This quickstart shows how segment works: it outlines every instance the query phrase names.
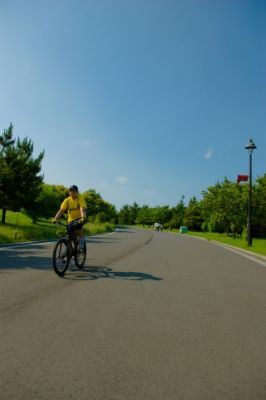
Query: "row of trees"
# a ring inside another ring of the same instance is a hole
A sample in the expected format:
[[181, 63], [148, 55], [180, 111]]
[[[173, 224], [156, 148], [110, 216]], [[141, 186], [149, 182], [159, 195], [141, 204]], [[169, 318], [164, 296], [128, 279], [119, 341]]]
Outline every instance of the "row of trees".
[[[194, 196], [185, 206], [185, 200], [183, 195], [175, 207], [164, 206], [152, 207], [146, 205], [140, 206], [135, 202], [131, 205], [124, 205], [119, 211], [111, 204], [106, 201], [94, 189], [89, 189], [83, 193], [87, 204], [90, 221], [109, 222], [132, 225], [136, 224], [149, 225], [159, 222], [167, 229], [173, 229], [185, 225], [191, 230], [199, 230], [221, 232], [234, 235], [241, 234], [246, 229], [248, 202], [248, 184], [240, 184], [232, 182], [225, 178], [223, 182], [219, 182], [202, 192], [202, 200], [197, 200]], [[43, 151], [35, 159], [33, 155], [33, 142], [27, 138], [22, 140], [13, 138], [13, 124], [0, 136], [0, 207], [2, 211], [2, 223], [5, 223], [6, 210], [18, 211], [22, 209], [36, 222], [41, 218], [49, 218], [55, 214], [67, 193], [67, 188], [62, 185], [50, 185], [43, 182], [43, 176], [41, 172], [41, 164], [44, 157]], [[253, 236], [266, 236], [266, 175], [257, 178], [253, 186]]]
[[[171, 208], [167, 206], [151, 208], [147, 205], [140, 207], [136, 202], [132, 206], [126, 205], [120, 210], [119, 217], [120, 223], [125, 224], [135, 224], [151, 225], [156, 221], [160, 222], [166, 228], [173, 229], [185, 225], [191, 230], [196, 231], [210, 231], [230, 234], [234, 236], [241, 234], [246, 230], [247, 218], [249, 188], [248, 184], [242, 184], [230, 182], [226, 177], [223, 182], [219, 182], [202, 192], [202, 199], [198, 200], [194, 197], [190, 199], [186, 207], [183, 196], [176, 206]], [[260, 237], [266, 237], [266, 174], [258, 178], [253, 186], [253, 235]]]

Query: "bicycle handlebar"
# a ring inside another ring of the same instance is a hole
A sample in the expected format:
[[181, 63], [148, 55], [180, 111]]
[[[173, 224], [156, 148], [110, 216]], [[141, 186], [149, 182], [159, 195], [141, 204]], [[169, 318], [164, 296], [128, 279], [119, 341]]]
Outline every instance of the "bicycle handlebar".
[[72, 221], [71, 222], [66, 224], [60, 221], [56, 221], [56, 220], [52, 222], [55, 224], [61, 225], [66, 227], [70, 224], [75, 225], [73, 226], [80, 224], [84, 224], [85, 222], [81, 217], [80, 219], [76, 219]]

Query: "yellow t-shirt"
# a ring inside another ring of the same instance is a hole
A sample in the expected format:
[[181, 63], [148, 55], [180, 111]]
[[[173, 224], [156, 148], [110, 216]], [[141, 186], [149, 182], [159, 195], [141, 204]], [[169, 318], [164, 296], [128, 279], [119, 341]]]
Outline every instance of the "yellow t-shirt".
[[68, 222], [70, 222], [76, 219], [82, 218], [81, 217], [80, 207], [81, 208], [87, 208], [85, 200], [79, 193], [77, 199], [73, 200], [71, 196], [67, 197], [62, 203], [60, 208], [68, 211]]

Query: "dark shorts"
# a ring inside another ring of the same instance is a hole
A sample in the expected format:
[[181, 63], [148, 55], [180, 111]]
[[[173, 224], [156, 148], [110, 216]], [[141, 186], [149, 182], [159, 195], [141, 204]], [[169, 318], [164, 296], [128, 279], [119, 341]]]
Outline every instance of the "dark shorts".
[[71, 221], [73, 222], [68, 223], [68, 228], [67, 226], [68, 234], [72, 235], [76, 232], [74, 231], [81, 230], [83, 226], [83, 224], [82, 223], [78, 223], [75, 221]]

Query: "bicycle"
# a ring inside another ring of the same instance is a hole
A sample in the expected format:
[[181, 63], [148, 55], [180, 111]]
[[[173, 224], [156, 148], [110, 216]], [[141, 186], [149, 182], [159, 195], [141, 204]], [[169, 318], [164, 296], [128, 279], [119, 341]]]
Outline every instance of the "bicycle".
[[53, 268], [55, 272], [59, 277], [63, 277], [68, 267], [70, 261], [72, 257], [74, 257], [75, 263], [78, 268], [82, 269], [85, 263], [86, 259], [86, 242], [84, 237], [78, 239], [75, 233], [75, 225], [80, 224], [79, 220], [74, 220], [71, 225], [60, 222], [55, 223], [65, 226], [66, 230], [62, 237], [56, 242], [53, 252]]

